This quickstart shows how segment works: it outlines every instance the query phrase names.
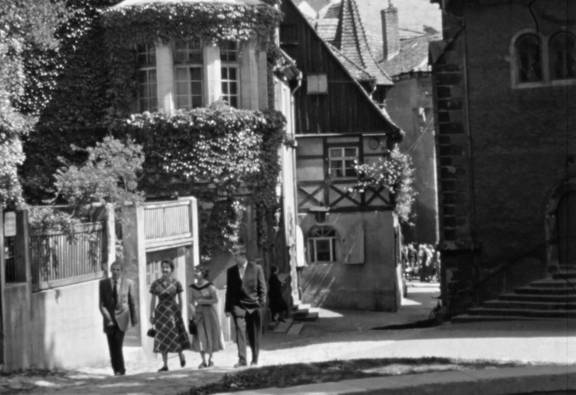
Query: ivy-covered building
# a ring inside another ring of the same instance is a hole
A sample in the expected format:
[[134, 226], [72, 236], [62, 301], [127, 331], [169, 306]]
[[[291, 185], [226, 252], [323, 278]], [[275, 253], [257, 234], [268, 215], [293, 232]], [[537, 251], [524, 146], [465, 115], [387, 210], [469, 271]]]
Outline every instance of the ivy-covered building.
[[[26, 161], [21, 170], [26, 199], [32, 203], [54, 197], [53, 174], [61, 165], [60, 156], [68, 163], [78, 163], [85, 159], [82, 152], [70, 147], [90, 147], [109, 134], [121, 140], [129, 138], [142, 146], [145, 160], [138, 186], [147, 201], [172, 199], [182, 196], [195, 196], [199, 203], [200, 256], [210, 267], [210, 275], [218, 287], [223, 288], [226, 265], [230, 264], [229, 248], [241, 239], [247, 244], [249, 257], [260, 261], [266, 272], [273, 263], [292, 280], [291, 288], [297, 290], [295, 264], [298, 249], [296, 242], [296, 211], [294, 185], [294, 157], [291, 82], [300, 75], [292, 60], [277, 47], [277, 31], [282, 15], [275, 1], [251, 0], [139, 0], [109, 1], [103, 0], [79, 5], [70, 23], [60, 29], [68, 46], [60, 51], [65, 61], [57, 65], [59, 75], [49, 98], [38, 113], [38, 124], [25, 141]], [[136, 262], [153, 268], [152, 262]], [[293, 292], [294, 303], [298, 302], [298, 295]]]

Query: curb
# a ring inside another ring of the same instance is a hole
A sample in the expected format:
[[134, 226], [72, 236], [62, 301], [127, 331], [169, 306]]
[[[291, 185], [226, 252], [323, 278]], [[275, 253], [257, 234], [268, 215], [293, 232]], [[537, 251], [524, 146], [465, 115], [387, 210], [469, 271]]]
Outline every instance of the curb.
[[564, 391], [562, 395], [576, 393], [576, 366], [557, 366], [483, 369], [437, 373], [429, 373], [398, 376], [377, 377], [364, 379], [346, 380], [338, 382], [323, 383], [284, 388], [271, 388], [230, 393], [220, 393], [220, 395], [246, 395], [250, 394], [271, 395], [306, 394], [329, 395], [362, 394], [399, 395], [524, 395], [533, 393], [544, 392]]

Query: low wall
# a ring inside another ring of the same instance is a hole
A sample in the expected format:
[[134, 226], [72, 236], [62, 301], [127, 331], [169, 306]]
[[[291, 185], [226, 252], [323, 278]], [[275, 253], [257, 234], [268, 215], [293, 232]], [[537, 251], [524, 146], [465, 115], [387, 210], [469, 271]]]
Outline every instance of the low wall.
[[61, 287], [32, 294], [32, 312], [30, 324], [30, 333], [34, 334], [29, 341], [31, 361], [30, 366], [38, 368], [75, 368], [109, 360], [107, 341], [102, 326], [102, 319], [98, 306], [98, 290], [99, 280]]
[[31, 355], [31, 350], [29, 344], [30, 340], [30, 326], [29, 305], [30, 301], [29, 292], [29, 286], [25, 283], [11, 283], [6, 285], [4, 295], [5, 299], [4, 332], [4, 338], [10, 340], [5, 342], [5, 351], [4, 349], [5, 364], [4, 369], [7, 371], [17, 370], [30, 367]]

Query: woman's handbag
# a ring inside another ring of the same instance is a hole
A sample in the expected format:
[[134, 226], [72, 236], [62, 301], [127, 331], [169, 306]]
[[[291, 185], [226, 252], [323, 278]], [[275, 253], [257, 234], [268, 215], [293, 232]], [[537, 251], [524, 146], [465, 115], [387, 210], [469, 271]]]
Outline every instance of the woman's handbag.
[[188, 332], [192, 335], [197, 335], [197, 326], [194, 320], [193, 319], [189, 319], [188, 326]]

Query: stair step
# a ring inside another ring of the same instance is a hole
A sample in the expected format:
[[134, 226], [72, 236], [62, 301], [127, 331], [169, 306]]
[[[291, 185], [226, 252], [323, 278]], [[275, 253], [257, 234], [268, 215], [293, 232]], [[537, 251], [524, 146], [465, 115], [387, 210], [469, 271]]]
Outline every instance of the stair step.
[[557, 288], [555, 287], [562, 288], [570, 288], [576, 291], [576, 282], [568, 281], [564, 279], [542, 279], [544, 280], [539, 280], [531, 282], [528, 286], [549, 288], [550, 287]]
[[569, 317], [555, 318], [557, 317], [532, 317], [522, 316], [500, 315], [478, 314], [470, 315], [472, 314], [463, 314], [453, 317], [451, 320], [452, 323], [478, 322], [483, 321], [527, 321], [550, 320], [556, 320], [573, 319]]
[[300, 333], [304, 326], [304, 323], [298, 322], [300, 323], [294, 323], [290, 328], [287, 333], [287, 335], [297, 335]]
[[531, 294], [527, 293], [521, 294], [515, 293], [506, 294], [500, 295], [498, 299], [503, 300], [516, 301], [539, 302], [543, 302], [552, 303], [556, 302], [561, 303], [567, 303], [576, 302], [576, 295], [564, 294], [555, 295], [553, 294]]
[[294, 320], [301, 321], [312, 321], [318, 319], [319, 315], [320, 314], [316, 311], [298, 311], [292, 313], [292, 317]]
[[289, 330], [293, 323], [294, 322], [293, 319], [286, 319], [286, 320], [277, 324], [273, 331], [275, 333], [285, 333]]
[[572, 310], [559, 309], [557, 310], [531, 309], [507, 308], [498, 308], [478, 307], [468, 310], [468, 314], [475, 315], [488, 315], [505, 316], [509, 317], [512, 316], [537, 317], [572, 318], [576, 318], [576, 311]]
[[527, 301], [523, 300], [519, 301], [515, 300], [506, 300], [498, 299], [484, 302], [481, 307], [489, 308], [510, 309], [546, 310], [548, 311], [552, 310], [556, 311], [559, 310], [576, 311], [576, 302], [571, 303], [569, 302], [534, 301]]
[[515, 289], [515, 293], [520, 294], [529, 294], [536, 295], [540, 294], [555, 295], [576, 295], [576, 290], [572, 288], [566, 287], [543, 287], [531, 285], [527, 285], [527, 286]]

